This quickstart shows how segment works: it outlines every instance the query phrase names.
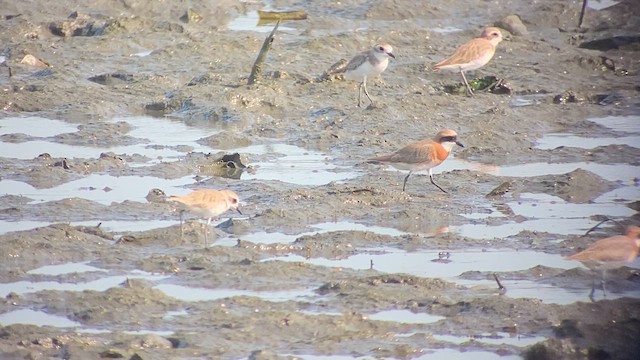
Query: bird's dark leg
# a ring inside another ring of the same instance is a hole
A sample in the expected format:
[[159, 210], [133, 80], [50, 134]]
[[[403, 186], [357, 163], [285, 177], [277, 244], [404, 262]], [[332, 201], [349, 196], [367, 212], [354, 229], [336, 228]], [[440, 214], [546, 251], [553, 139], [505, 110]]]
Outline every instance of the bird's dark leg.
[[402, 191], [405, 192], [406, 184], [412, 172], [413, 171], [409, 171], [409, 173], [407, 175], [404, 179], [403, 183], [403, 187]]
[[435, 183], [433, 179], [432, 171], [433, 170], [429, 169], [429, 175], [431, 183], [434, 185], [443, 192], [446, 193], [448, 192], [444, 190], [444, 189]]

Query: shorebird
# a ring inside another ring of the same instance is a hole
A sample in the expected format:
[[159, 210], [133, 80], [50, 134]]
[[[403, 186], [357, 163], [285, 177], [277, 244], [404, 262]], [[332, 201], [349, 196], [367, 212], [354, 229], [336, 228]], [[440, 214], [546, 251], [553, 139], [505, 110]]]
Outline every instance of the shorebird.
[[459, 71], [462, 77], [467, 90], [467, 95], [472, 97], [473, 91], [467, 81], [464, 72], [468, 70], [473, 70], [478, 69], [487, 64], [494, 55], [496, 47], [503, 39], [501, 31], [495, 27], [486, 27], [480, 38], [476, 38], [459, 47], [452, 56], [439, 62], [432, 67], [433, 71], [444, 70], [455, 71]]
[[361, 107], [361, 94], [363, 89], [373, 108], [373, 102], [367, 90], [366, 85], [367, 79], [379, 75], [386, 70], [389, 62], [389, 57], [395, 58], [393, 52], [392, 46], [388, 44], [376, 44], [374, 47], [367, 51], [358, 54], [349, 61], [344, 69], [344, 75], [346, 80], [352, 80], [360, 82], [358, 90], [358, 102], [357, 106]]
[[182, 212], [186, 210], [207, 220], [204, 230], [205, 244], [205, 249], [207, 245], [207, 236], [208, 228], [211, 222], [212, 218], [217, 216], [225, 212], [230, 209], [235, 209], [238, 213], [242, 214], [239, 208], [239, 198], [237, 194], [230, 190], [222, 190], [201, 189], [195, 190], [184, 196], [178, 196], [174, 195], [169, 197], [169, 201], [174, 201], [180, 203], [185, 208], [180, 211], [180, 218], [181, 236], [183, 235], [182, 220]]
[[[619, 235], [599, 240], [594, 243], [586, 249], [576, 254], [566, 257], [566, 259], [579, 261], [594, 272], [602, 270], [602, 286], [603, 294], [606, 296], [605, 282], [606, 270], [620, 267], [635, 260], [638, 255], [640, 248], [640, 227], [634, 226], [629, 226], [625, 235]], [[593, 301], [595, 287], [595, 275], [594, 277], [591, 292], [589, 296]]]
[[465, 146], [457, 140], [457, 134], [454, 130], [448, 129], [444, 129], [437, 133], [433, 139], [426, 139], [408, 145], [391, 154], [370, 159], [369, 161], [387, 163], [398, 169], [409, 171], [403, 182], [403, 192], [405, 191], [407, 180], [413, 171], [428, 170], [431, 183], [443, 192], [448, 193], [444, 189], [435, 183], [433, 179], [432, 169], [442, 163], [448, 156], [455, 144], [463, 148]]

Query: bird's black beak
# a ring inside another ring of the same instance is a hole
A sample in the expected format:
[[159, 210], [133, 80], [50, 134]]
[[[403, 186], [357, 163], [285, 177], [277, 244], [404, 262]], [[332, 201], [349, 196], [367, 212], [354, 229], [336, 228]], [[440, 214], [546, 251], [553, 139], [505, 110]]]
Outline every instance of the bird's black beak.
[[459, 146], [464, 148], [464, 145], [460, 142], [456, 140], [455, 143]]
[[243, 215], [239, 208], [236, 208], [236, 210], [239, 214]]
[[390, 52], [388, 52], [387, 55], [395, 59], [396, 58], [394, 54]]

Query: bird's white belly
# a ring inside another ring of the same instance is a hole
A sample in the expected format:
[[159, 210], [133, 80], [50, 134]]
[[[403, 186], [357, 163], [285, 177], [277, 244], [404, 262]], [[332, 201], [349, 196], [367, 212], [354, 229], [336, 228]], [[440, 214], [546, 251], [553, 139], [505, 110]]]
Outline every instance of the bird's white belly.
[[374, 67], [370, 62], [367, 61], [355, 69], [351, 70], [345, 72], [345, 79], [349, 80], [358, 81], [362, 81], [366, 78], [374, 77], [380, 74], [387, 68], [388, 62], [381, 62]]

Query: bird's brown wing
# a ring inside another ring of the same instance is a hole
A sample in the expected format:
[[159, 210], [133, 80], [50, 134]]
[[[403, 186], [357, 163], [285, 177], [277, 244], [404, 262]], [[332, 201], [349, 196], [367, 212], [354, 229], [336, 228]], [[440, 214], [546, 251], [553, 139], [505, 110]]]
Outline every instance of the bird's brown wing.
[[441, 61], [433, 66], [434, 71], [439, 69], [444, 66], [459, 64], [464, 64], [481, 57], [486, 52], [494, 49], [493, 45], [488, 40], [481, 38], [476, 38], [458, 48], [452, 56]]
[[222, 201], [223, 197], [222, 193], [216, 190], [211, 190], [208, 189], [204, 190], [196, 190], [186, 195], [182, 196], [171, 196], [170, 200], [176, 201], [190, 206], [197, 207], [207, 207], [216, 202]]
[[433, 148], [427, 145], [434, 144], [433, 140], [427, 139], [406, 146], [391, 154], [373, 158], [374, 161], [389, 162], [398, 162], [412, 164], [421, 163], [429, 160], [433, 155], [431, 149]]
[[611, 261], [633, 261], [638, 254], [638, 249], [634, 240], [622, 235], [612, 237], [600, 240], [595, 243], [583, 251], [571, 256], [566, 259], [581, 261], [600, 261], [604, 262]]

